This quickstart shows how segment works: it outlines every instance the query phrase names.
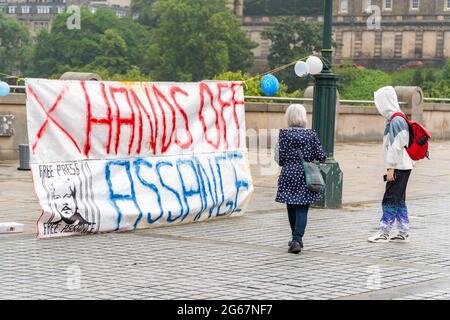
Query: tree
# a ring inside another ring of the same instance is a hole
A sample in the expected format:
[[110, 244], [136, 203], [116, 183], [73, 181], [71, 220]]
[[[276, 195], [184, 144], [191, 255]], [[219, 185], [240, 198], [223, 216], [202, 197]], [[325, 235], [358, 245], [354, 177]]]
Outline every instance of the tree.
[[150, 27], [154, 27], [157, 22], [153, 7], [154, 3], [158, 0], [132, 0], [131, 2], [130, 9], [132, 16], [136, 15], [138, 16], [137, 21], [143, 25]]
[[99, 47], [102, 53], [102, 55], [95, 58], [93, 62], [89, 66], [93, 68], [101, 68], [111, 73], [125, 74], [131, 66], [126, 57], [128, 53], [128, 49], [125, 41], [118, 32], [112, 29], [108, 29], [100, 38], [99, 43]]
[[8, 17], [6, 17], [4, 13], [0, 11], [0, 72], [10, 74], [20, 74], [24, 72], [28, 65], [30, 50], [30, 38], [28, 29], [17, 21]]
[[[306, 57], [321, 50], [322, 42], [322, 24], [315, 22], [298, 21], [293, 17], [280, 17], [274, 19], [271, 26], [264, 30], [262, 34], [263, 39], [267, 39], [271, 41], [271, 45], [268, 57], [269, 67], [274, 68], [290, 63], [295, 60]], [[295, 90], [299, 88], [304, 88], [308, 83], [306, 78], [298, 78], [291, 68], [280, 73], [279, 77], [288, 85], [291, 90]]]
[[68, 70], [79, 70], [87, 66], [94, 68], [104, 68], [113, 74], [125, 73], [132, 66], [140, 67], [144, 55], [148, 48], [148, 42], [149, 34], [145, 27], [127, 18], [118, 19], [112, 10], [100, 9], [93, 13], [82, 7], [81, 16], [81, 29], [68, 30], [66, 23], [69, 14], [61, 14], [56, 16], [53, 22], [51, 32], [43, 31], [38, 35], [33, 54], [33, 75], [43, 77], [56, 76]]
[[226, 6], [226, 0], [159, 0], [154, 5], [154, 10], [158, 22], [156, 27], [151, 30], [152, 35], [151, 44], [146, 57], [146, 71], [150, 72], [153, 78], [162, 81], [196, 81], [212, 77], [216, 74], [228, 70], [232, 71], [245, 70], [251, 66], [252, 58], [251, 48], [257, 47], [240, 28], [240, 24], [235, 16]]

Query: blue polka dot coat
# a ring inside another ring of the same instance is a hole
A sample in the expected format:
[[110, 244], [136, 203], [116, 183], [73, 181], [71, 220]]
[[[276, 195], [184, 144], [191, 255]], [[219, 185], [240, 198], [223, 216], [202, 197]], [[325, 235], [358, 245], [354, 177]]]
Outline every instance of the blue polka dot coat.
[[307, 188], [302, 162], [297, 150], [300, 149], [304, 159], [307, 162], [317, 161], [324, 162], [326, 158], [319, 140], [314, 130], [297, 127], [293, 127], [280, 130], [278, 143], [275, 152], [275, 157], [278, 163], [282, 168], [278, 181], [278, 189], [276, 199], [277, 202], [297, 205], [307, 205], [320, 201], [324, 194], [311, 191]]

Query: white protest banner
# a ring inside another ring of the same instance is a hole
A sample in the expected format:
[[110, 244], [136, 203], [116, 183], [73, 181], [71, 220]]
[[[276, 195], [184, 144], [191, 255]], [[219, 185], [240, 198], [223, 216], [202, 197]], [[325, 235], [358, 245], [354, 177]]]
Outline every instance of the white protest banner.
[[243, 84], [239, 82], [159, 83], [75, 81], [28, 79], [26, 83], [28, 133], [31, 152], [30, 163], [35, 187], [42, 209], [42, 214], [38, 221], [38, 236], [42, 238], [115, 231], [125, 231], [156, 226], [195, 222], [233, 215], [240, 215], [248, 204], [253, 188], [245, 142], [245, 118]]

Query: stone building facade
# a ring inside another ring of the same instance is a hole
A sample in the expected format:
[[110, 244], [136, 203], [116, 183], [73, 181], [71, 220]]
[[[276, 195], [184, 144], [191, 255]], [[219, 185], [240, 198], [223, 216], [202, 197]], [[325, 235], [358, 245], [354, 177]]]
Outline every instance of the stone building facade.
[[[356, 63], [375, 68], [394, 69], [405, 64], [418, 61], [422, 62], [426, 65], [439, 65], [445, 60], [450, 58], [450, 0], [335, 0], [334, 13], [335, 29], [335, 40], [339, 45], [335, 52], [335, 62], [340, 63], [347, 59], [351, 59]], [[376, 15], [381, 14], [378, 22]]]
[[228, 2], [228, 7], [235, 12], [238, 17], [243, 17], [244, 13], [244, 0], [227, 0]]
[[[394, 69], [406, 64], [421, 62], [427, 65], [439, 65], [445, 60], [450, 58], [450, 0], [334, 0], [334, 38], [337, 44], [334, 53], [334, 63], [343, 63], [346, 59], [371, 68]], [[267, 57], [270, 47], [270, 42], [261, 38], [261, 32], [271, 24], [271, 17], [255, 17], [241, 16], [243, 27], [251, 38], [260, 45], [254, 50], [255, 60], [255, 71], [260, 71], [267, 68]], [[301, 20], [322, 21], [323, 17], [297, 17]]]
[[88, 6], [91, 11], [94, 12], [99, 8], [107, 8], [114, 11], [119, 18], [129, 15], [129, 7], [121, 3], [129, 3], [129, 1], [124, 0], [120, 1], [116, 0], [90, 1], [92, 0], [0, 0], [0, 9], [8, 16], [16, 19], [28, 27], [29, 30], [32, 37], [35, 37], [42, 29], [50, 30], [52, 20], [57, 14], [64, 13], [70, 5], [83, 5]]
[[0, 9], [8, 16], [18, 20], [27, 26], [32, 36], [36, 36], [38, 32], [44, 29], [50, 30], [51, 25], [51, 20], [57, 14], [65, 12], [66, 8], [66, 0], [0, 0]]

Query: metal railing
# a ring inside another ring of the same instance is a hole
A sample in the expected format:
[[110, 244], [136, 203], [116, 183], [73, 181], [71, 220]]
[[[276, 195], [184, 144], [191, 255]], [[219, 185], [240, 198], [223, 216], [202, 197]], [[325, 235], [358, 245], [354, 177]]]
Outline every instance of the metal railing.
[[[251, 100], [272, 101], [280, 101], [301, 102], [311, 102], [314, 100], [311, 98], [302, 98], [280, 97], [275, 97], [253, 96], [245, 96], [246, 101], [247, 100]], [[370, 105], [374, 105], [376, 103], [372, 100], [349, 100], [341, 99], [340, 102], [341, 104], [356, 105], [362, 105], [360, 104], [366, 105], [366, 104]], [[400, 105], [408, 105], [408, 103], [404, 102], [399, 102]]]
[[311, 102], [314, 100], [311, 98], [303, 98], [283, 97], [275, 97], [255, 96], [245, 96], [245, 99], [248, 100], [253, 100], [272, 101], [282, 101], [301, 102]]
[[443, 102], [450, 103], [450, 98], [424, 98], [424, 102]]

